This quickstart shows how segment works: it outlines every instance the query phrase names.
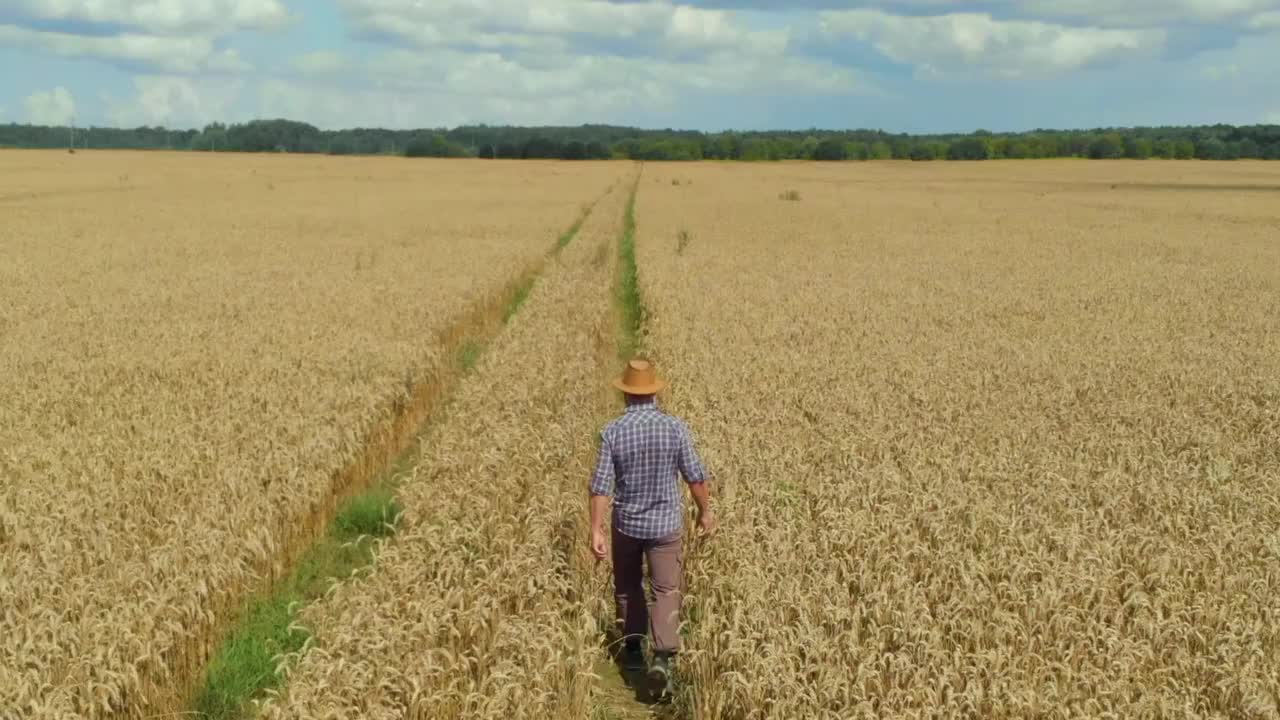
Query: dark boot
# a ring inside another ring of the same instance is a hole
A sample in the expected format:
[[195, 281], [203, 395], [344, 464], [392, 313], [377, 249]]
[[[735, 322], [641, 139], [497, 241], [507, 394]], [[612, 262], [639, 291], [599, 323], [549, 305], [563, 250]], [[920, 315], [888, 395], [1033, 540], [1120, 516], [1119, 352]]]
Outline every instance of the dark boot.
[[648, 676], [655, 684], [659, 684], [665, 688], [665, 692], [669, 692], [671, 686], [672, 662], [674, 654], [668, 651], [660, 651], [654, 653], [654, 658], [648, 669]]
[[626, 643], [620, 658], [621, 665], [624, 670], [628, 672], [639, 672], [645, 670], [645, 659], [639, 640], [628, 640]]

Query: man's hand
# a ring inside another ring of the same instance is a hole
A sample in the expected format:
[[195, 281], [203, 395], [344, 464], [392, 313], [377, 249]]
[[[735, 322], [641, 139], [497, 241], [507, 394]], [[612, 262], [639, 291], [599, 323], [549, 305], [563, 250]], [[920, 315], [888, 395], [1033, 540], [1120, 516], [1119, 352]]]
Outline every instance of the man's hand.
[[689, 489], [697, 507], [697, 536], [706, 537], [714, 533], [717, 523], [709, 502], [709, 491], [706, 481], [689, 483]]
[[715, 531], [717, 527], [717, 521], [712, 510], [708, 508], [704, 511], [700, 512], [697, 521], [697, 531], [698, 535], [704, 537], [712, 535]]
[[605, 559], [608, 553], [608, 548], [605, 533], [603, 528], [593, 528], [591, 535], [591, 549], [597, 561], [601, 561]]
[[611, 500], [608, 496], [592, 494], [589, 501], [590, 513], [589, 526], [591, 530], [590, 543], [592, 552], [598, 562], [606, 558], [608, 551], [605, 529], [605, 520]]

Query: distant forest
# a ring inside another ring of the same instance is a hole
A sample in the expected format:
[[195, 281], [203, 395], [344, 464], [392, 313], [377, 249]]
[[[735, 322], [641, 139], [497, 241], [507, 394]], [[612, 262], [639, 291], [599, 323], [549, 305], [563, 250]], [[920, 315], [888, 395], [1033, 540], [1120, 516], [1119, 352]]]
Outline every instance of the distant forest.
[[1038, 130], [1016, 133], [993, 133], [981, 130], [965, 134], [909, 135], [873, 130], [827, 130], [720, 132], [653, 130], [603, 125], [556, 127], [465, 126], [452, 129], [394, 130], [363, 128], [329, 131], [291, 120], [258, 120], [237, 124], [213, 123], [200, 130], [170, 130], [159, 126], [128, 129], [0, 125], [0, 147], [37, 148], [88, 148], [113, 149], [165, 149], [199, 151], [314, 153], [336, 155], [399, 155], [411, 157], [457, 157], [578, 160], [614, 158], [661, 161], [724, 160], [765, 161], [803, 159], [826, 161], [886, 159], [935, 160], [971, 160], [1069, 157], [1101, 159], [1280, 159], [1280, 125], [1110, 128], [1087, 130]]

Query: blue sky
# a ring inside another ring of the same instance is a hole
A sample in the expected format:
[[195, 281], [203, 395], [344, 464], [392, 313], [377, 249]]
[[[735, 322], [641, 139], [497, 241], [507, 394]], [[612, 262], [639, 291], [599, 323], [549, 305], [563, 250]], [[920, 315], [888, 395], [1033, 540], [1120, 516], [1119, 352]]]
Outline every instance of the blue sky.
[[209, 122], [282, 116], [325, 127], [439, 127], [470, 123], [573, 124], [588, 122], [703, 129], [826, 128], [877, 127], [892, 131], [923, 132], [1160, 124], [1280, 123], [1280, 0], [851, 0], [717, 0], [686, 2], [647, 0], [0, 0], [0, 121], [90, 125], [199, 127]]

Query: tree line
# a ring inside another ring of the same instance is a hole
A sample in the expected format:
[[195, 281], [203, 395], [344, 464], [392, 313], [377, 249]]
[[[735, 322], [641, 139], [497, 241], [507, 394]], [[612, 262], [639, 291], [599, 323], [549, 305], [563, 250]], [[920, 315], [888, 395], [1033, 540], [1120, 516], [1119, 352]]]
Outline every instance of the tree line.
[[1037, 130], [1015, 133], [994, 133], [982, 130], [960, 134], [915, 135], [871, 130], [825, 130], [724, 132], [710, 133], [664, 129], [643, 129], [605, 125], [526, 127], [474, 125], [447, 129], [394, 130], [374, 128], [323, 130], [306, 123], [280, 119], [230, 124], [212, 123], [199, 130], [171, 130], [163, 127], [115, 128], [72, 128], [10, 124], [0, 126], [0, 147], [37, 148], [85, 148], [255, 152], [319, 153], [335, 155], [399, 155], [411, 157], [473, 157], [487, 159], [549, 159], [582, 160], [614, 158], [659, 161], [725, 160], [766, 161], [801, 159], [824, 161], [888, 159], [926, 160], [974, 160], [1073, 157], [1100, 159], [1280, 159], [1280, 125], [1235, 126], [1231, 125], [1110, 128], [1086, 130]]

